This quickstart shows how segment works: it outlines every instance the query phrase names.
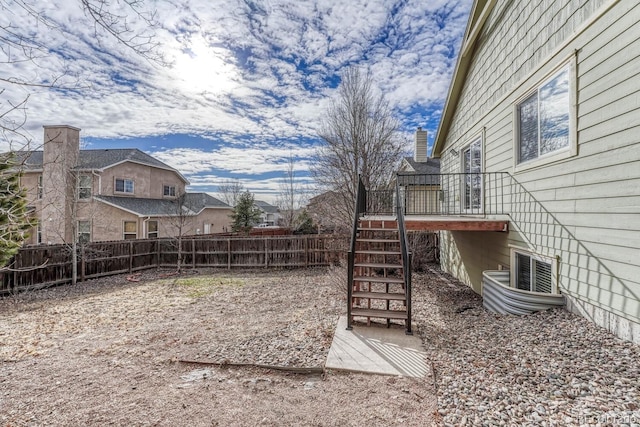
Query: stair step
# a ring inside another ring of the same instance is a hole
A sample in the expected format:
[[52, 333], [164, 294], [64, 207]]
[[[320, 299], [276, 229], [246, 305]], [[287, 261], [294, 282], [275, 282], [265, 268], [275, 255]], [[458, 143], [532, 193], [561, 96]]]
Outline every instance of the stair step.
[[357, 276], [359, 277], [354, 277], [353, 281], [362, 282], [387, 283], [395, 283], [404, 284], [404, 279], [400, 278], [384, 277], [377, 277]]
[[353, 292], [352, 295], [355, 298], [381, 299], [384, 300], [395, 300], [404, 301], [406, 298], [404, 294], [396, 293], [369, 292]]
[[373, 250], [356, 250], [355, 253], [358, 254], [380, 255], [401, 255], [401, 252], [397, 251], [393, 251]]
[[351, 311], [351, 316], [369, 317], [389, 319], [397, 319], [406, 320], [407, 316], [406, 311], [392, 310], [363, 309], [353, 308]]
[[390, 239], [377, 239], [371, 238], [373, 239], [365, 238], [357, 238], [357, 242], [377, 243], [400, 243], [400, 241], [396, 239], [388, 240]]
[[355, 262], [354, 267], [358, 267], [379, 268], [389, 268], [398, 269], [403, 267], [402, 265], [394, 264], [374, 263], [356, 263]]
[[360, 227], [356, 230], [361, 231], [377, 231], [394, 232], [398, 233], [398, 229], [396, 228], [366, 228]]

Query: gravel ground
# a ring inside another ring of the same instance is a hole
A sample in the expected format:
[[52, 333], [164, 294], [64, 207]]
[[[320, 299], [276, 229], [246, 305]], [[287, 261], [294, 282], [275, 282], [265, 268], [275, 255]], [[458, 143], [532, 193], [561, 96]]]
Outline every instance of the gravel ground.
[[[161, 278], [162, 273], [150, 272], [126, 280], [125, 275], [0, 299], [0, 425], [7, 426], [178, 426], [314, 425], [319, 426], [401, 425], [418, 426], [433, 425], [438, 417], [432, 379], [420, 380], [335, 372], [307, 375], [231, 364], [258, 364], [302, 368], [323, 367], [339, 314], [345, 311], [343, 270], [319, 270], [208, 272]], [[199, 365], [180, 361], [222, 362], [227, 365]]]
[[[435, 376], [424, 380], [332, 372], [311, 375], [256, 368], [250, 364], [316, 369], [324, 364], [338, 316], [345, 312], [345, 270], [318, 269], [289, 271], [199, 272], [166, 277], [166, 272], [149, 272], [132, 277], [120, 276], [0, 299], [0, 425], [12, 426], [71, 425], [156, 425], [160, 426], [261, 425], [411, 425], [536, 425], [640, 425], [640, 347], [619, 340], [607, 332], [561, 309], [522, 317], [492, 315], [482, 308], [480, 296], [436, 269], [413, 276], [415, 321]], [[226, 365], [199, 365], [180, 361], [220, 362]]]
[[523, 316], [497, 316], [483, 309], [481, 298], [468, 288], [458, 285], [454, 279], [433, 270], [427, 275], [417, 275], [414, 280], [418, 288], [414, 304], [416, 320], [435, 373], [438, 398], [438, 411], [445, 425], [530, 425], [534, 426], [611, 425], [640, 425], [640, 347], [621, 340], [582, 318], [560, 309]]

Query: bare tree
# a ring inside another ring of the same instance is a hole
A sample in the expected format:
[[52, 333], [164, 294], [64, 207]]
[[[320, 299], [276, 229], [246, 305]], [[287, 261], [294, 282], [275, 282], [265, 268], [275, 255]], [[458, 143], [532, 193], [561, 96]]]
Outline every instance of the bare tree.
[[312, 174], [323, 191], [333, 191], [336, 195], [336, 211], [343, 220], [349, 222], [352, 218], [359, 174], [367, 189], [378, 189], [388, 184], [392, 174], [398, 167], [403, 148], [398, 133], [400, 124], [384, 96], [375, 94], [372, 75], [357, 68], [349, 68], [343, 76], [338, 92], [338, 96], [328, 109], [318, 131], [319, 136], [324, 140], [324, 144], [319, 150], [316, 162], [312, 167]]
[[[27, 118], [27, 105], [31, 90], [47, 88], [81, 92], [89, 86], [80, 78], [69, 71], [69, 67], [61, 60], [59, 70], [49, 73], [38, 62], [54, 57], [58, 48], [40, 40], [34, 33], [34, 28], [45, 28], [52, 31], [65, 32], [63, 27], [46, 16], [40, 8], [40, 3], [23, 0], [0, 0], [0, 10], [7, 18], [0, 21], [0, 64], [18, 64], [31, 62], [44, 71], [28, 78], [26, 73], [4, 74], [0, 77], [0, 136], [12, 147], [23, 149], [30, 145], [30, 138], [23, 128]], [[154, 11], [147, 11], [144, 7], [144, 0], [125, 0], [118, 2], [107, 0], [77, 0], [79, 8], [83, 10], [94, 30], [95, 39], [99, 44], [105, 36], [116, 40], [119, 45], [152, 63], [163, 66], [167, 64], [160, 50], [160, 44], [155, 38], [154, 34], [159, 25]], [[12, 13], [25, 13], [33, 19], [33, 25], [25, 27], [16, 25], [11, 22]], [[10, 87], [22, 89], [22, 98], [15, 94], [11, 96], [8, 91]]]
[[183, 239], [185, 235], [193, 234], [193, 221], [196, 215], [195, 208], [187, 192], [180, 192], [175, 198], [167, 203], [166, 208], [166, 214], [167, 216], [165, 225], [168, 229], [166, 234], [175, 236], [175, 243], [177, 251], [177, 272], [180, 274], [183, 262]]
[[218, 194], [223, 201], [231, 207], [235, 207], [241, 194], [245, 192], [244, 186], [239, 180], [235, 179], [227, 179], [222, 182], [218, 187]]
[[281, 213], [282, 224], [286, 227], [294, 227], [297, 217], [296, 212], [303, 204], [305, 196], [305, 192], [297, 177], [295, 170], [295, 160], [291, 154], [287, 162], [287, 167], [285, 175], [279, 184], [280, 191], [277, 197], [277, 203]]

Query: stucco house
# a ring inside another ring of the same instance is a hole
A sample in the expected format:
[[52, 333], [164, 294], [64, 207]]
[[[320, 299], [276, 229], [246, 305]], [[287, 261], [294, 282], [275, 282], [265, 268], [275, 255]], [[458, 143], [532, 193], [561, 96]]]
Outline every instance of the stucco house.
[[186, 193], [185, 188], [188, 182], [182, 174], [164, 163], [137, 149], [79, 150], [80, 129], [64, 125], [44, 127], [43, 151], [19, 152], [18, 156], [22, 162], [21, 185], [27, 189], [28, 202], [38, 220], [37, 229], [33, 231], [27, 244], [69, 242], [75, 239], [85, 242], [175, 236], [181, 227], [183, 235], [221, 232], [230, 227], [231, 207], [206, 193]]
[[567, 307], [625, 339], [640, 343], [640, 54], [640, 3], [633, 0], [555, 0], [543, 2], [507, 2], [492, 0], [475, 0], [432, 153], [441, 159], [442, 174], [476, 173], [483, 178], [467, 188], [467, 200], [480, 207], [489, 202], [485, 178], [489, 173], [500, 174], [499, 187], [492, 189], [509, 221], [508, 233], [441, 230], [441, 264], [444, 269], [482, 294], [487, 271], [501, 270], [507, 286], [532, 292], [565, 295]]
[[265, 201], [259, 200], [254, 200], [254, 204], [256, 208], [260, 210], [260, 215], [261, 221], [260, 225], [267, 226], [275, 226], [279, 225], [280, 213], [278, 207], [272, 205]]

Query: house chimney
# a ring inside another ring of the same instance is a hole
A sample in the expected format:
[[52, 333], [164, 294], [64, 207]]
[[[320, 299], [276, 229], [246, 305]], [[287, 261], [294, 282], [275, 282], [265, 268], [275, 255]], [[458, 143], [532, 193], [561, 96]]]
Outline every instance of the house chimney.
[[422, 129], [421, 127], [418, 127], [415, 134], [414, 159], [415, 162], [427, 162], [427, 131]]
[[71, 209], [75, 194], [75, 181], [72, 170], [77, 164], [79, 153], [79, 137], [80, 129], [64, 125], [44, 126], [43, 161], [43, 191], [41, 217], [41, 229], [43, 242], [58, 243], [68, 242], [76, 237], [72, 235], [71, 220]]

